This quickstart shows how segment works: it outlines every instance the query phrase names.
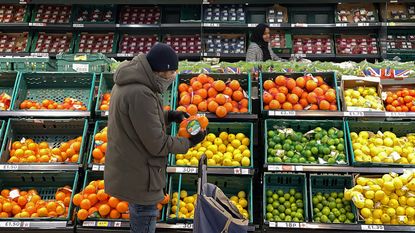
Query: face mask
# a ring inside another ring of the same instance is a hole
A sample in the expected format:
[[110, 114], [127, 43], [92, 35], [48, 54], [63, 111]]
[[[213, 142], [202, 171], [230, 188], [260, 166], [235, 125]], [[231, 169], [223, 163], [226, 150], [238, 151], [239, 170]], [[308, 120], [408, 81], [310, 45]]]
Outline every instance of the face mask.
[[156, 78], [157, 85], [158, 85], [162, 93], [163, 92], [164, 92], [168, 90], [169, 86], [173, 83], [174, 79], [175, 78], [167, 79], [166, 79], [162, 77], [157, 74], [155, 74]]

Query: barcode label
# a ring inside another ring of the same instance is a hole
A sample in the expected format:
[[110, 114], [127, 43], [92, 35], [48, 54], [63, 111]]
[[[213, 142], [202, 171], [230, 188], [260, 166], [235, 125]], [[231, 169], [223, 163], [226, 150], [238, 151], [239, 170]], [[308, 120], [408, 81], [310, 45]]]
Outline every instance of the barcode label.
[[358, 27], [362, 27], [369, 26], [369, 23], [358, 23]]
[[133, 57], [134, 55], [135, 54], [125, 53], [117, 53], [116, 56], [119, 57]]
[[95, 225], [95, 221], [84, 221], [82, 225], [82, 226], [87, 227], [94, 227]]
[[353, 117], [362, 117], [364, 116], [364, 112], [358, 111], [353, 111], [349, 112], [344, 112], [344, 116]]
[[259, 24], [253, 24], [252, 23], [248, 24], [249, 29], [250, 28], [253, 28], [257, 26]]
[[276, 24], [274, 23], [275, 24], [270, 24], [270, 27], [281, 27], [281, 24], [277, 23]]
[[0, 227], [11, 228], [16, 228], [21, 226], [21, 222], [15, 221], [8, 221], [4, 222], [0, 222]]
[[295, 222], [278, 222], [277, 225], [277, 227], [286, 228], [299, 228], [300, 226], [300, 224]]
[[336, 27], [347, 27], [347, 24], [345, 23], [336, 23]]
[[294, 111], [275, 111], [274, 115], [277, 116], [295, 116], [296, 114], [296, 112]]
[[75, 72], [80, 72], [84, 73], [89, 72], [89, 65], [87, 64], [76, 64], [76, 63], [72, 65], [73, 70], [77, 71]]
[[92, 168], [93, 171], [99, 171], [99, 165], [93, 165]]

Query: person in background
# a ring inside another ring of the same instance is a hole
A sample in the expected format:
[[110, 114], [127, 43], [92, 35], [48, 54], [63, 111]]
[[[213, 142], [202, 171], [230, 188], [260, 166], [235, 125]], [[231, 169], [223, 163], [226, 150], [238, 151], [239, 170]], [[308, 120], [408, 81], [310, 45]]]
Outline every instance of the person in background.
[[167, 90], [175, 78], [178, 67], [178, 57], [172, 48], [166, 44], [158, 43], [151, 48], [147, 55], [143, 54], [136, 56], [133, 60], [120, 65], [113, 77], [115, 84], [112, 90], [108, 123], [108, 143], [104, 175], [105, 185], [105, 192], [121, 200], [129, 202], [130, 224], [132, 233], [154, 233], [159, 212], [156, 205], [164, 199], [164, 189], [166, 185], [166, 170], [168, 153], [182, 154], [187, 152], [189, 148], [194, 146], [205, 138], [206, 131], [201, 131], [188, 139], [167, 135], [167, 126], [173, 122], [179, 123], [190, 115], [186, 113], [177, 111], [163, 111], [161, 96]]
[[270, 60], [280, 60], [278, 56], [273, 52], [270, 46], [270, 29], [267, 25], [263, 24], [258, 24], [254, 29], [252, 34], [251, 35], [250, 43], [247, 52], [246, 57], [246, 61], [249, 62], [260, 62]]

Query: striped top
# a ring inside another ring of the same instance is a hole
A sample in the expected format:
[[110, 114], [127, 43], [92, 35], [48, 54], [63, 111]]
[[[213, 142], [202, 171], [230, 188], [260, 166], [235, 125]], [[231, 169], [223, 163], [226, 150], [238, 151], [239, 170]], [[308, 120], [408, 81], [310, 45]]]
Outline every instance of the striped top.
[[[246, 57], [246, 61], [249, 62], [254, 62], [263, 61], [263, 54], [262, 50], [258, 44], [253, 42], [251, 42], [247, 50]], [[269, 45], [269, 49], [272, 61], [273, 60], [280, 60], [280, 59], [272, 50], [270, 46]]]

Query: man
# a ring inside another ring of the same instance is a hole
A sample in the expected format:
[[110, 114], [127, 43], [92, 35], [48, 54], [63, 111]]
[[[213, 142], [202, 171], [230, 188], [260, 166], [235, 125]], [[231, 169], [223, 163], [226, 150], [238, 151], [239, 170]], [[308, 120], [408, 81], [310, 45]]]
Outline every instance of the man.
[[159, 213], [155, 205], [164, 198], [164, 190], [166, 183], [165, 169], [167, 164], [167, 157], [169, 153], [186, 153], [188, 149], [202, 141], [207, 133], [200, 132], [189, 139], [169, 136], [166, 131], [166, 126], [172, 122], [180, 123], [184, 118], [188, 117], [187, 113], [175, 111], [164, 112], [160, 95], [165, 92], [174, 80], [178, 66], [178, 58], [173, 49], [165, 44], [159, 43], [154, 45], [147, 55], [142, 54], [137, 56], [131, 61], [121, 65], [113, 76], [115, 84], [112, 90], [109, 114], [108, 129], [108, 145], [106, 157], [106, 164], [104, 173], [105, 185], [105, 191], [110, 195], [129, 202], [131, 232], [150, 233], [155, 232], [156, 220]]

